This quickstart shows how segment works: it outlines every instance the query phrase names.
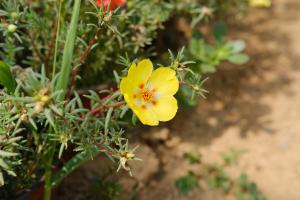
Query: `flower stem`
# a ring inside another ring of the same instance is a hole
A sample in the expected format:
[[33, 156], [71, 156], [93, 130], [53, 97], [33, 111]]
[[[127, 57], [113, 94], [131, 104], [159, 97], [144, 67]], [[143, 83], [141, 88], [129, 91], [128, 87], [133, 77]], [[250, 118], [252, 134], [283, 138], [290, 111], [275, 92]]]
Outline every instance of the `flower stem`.
[[57, 22], [56, 37], [55, 44], [54, 53], [54, 57], [52, 76], [53, 77], [55, 76], [56, 70], [57, 55], [58, 45], [59, 40], [60, 26], [61, 11], [62, 5], [63, 0], [59, 0], [58, 16]]
[[52, 172], [51, 170], [47, 170], [45, 174], [45, 185], [44, 190], [45, 188], [44, 196], [44, 200], [50, 200], [51, 198], [51, 191], [52, 189], [51, 184], [51, 180]]
[[101, 105], [95, 108], [90, 111], [90, 114], [95, 115], [98, 113], [101, 113], [105, 111], [110, 108], [115, 108], [120, 107], [126, 104], [126, 102], [124, 101], [120, 101], [122, 102], [118, 102], [107, 105]]
[[55, 143], [50, 147], [49, 151], [46, 156], [45, 171], [45, 175], [44, 192], [44, 200], [51, 200], [51, 196], [52, 186], [51, 182], [52, 176], [52, 165], [53, 159], [55, 152]]

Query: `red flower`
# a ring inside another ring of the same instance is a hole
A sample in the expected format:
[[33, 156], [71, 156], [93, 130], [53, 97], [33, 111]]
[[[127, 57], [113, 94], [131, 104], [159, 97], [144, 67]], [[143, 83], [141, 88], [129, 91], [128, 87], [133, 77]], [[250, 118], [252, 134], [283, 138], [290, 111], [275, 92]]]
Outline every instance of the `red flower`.
[[[118, 7], [123, 6], [126, 2], [128, 0], [111, 0], [110, 8], [110, 10], [113, 10], [117, 8]], [[110, 0], [103, 0], [103, 1], [105, 8], [107, 7], [110, 1]], [[101, 8], [102, 6], [102, 0], [96, 0], [97, 5]]]

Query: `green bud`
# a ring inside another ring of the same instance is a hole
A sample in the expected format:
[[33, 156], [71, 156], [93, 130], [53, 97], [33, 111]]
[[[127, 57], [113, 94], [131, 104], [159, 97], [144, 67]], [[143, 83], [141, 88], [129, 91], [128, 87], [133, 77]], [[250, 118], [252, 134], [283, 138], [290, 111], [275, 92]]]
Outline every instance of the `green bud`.
[[13, 20], [17, 20], [19, 16], [19, 14], [15, 12], [12, 12], [11, 15], [10, 15]]
[[12, 33], [16, 31], [17, 30], [17, 26], [13, 24], [9, 24], [7, 28], [8, 31]]
[[45, 95], [43, 96], [41, 96], [40, 101], [46, 103], [48, 102], [50, 98], [48, 97], [50, 96]]

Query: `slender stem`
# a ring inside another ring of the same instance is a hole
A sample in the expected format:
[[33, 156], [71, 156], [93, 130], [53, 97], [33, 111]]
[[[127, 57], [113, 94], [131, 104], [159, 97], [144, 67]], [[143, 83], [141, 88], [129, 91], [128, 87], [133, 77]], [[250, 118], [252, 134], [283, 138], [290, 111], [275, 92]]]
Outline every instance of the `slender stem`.
[[89, 42], [89, 44], [84, 51], [81, 56], [78, 62], [78, 64], [79, 66], [83, 64], [88, 54], [93, 46], [93, 45], [97, 43], [99, 37], [102, 30], [102, 26], [100, 26], [97, 30], [95, 35]]
[[38, 48], [35, 42], [36, 40], [35, 41], [34, 37], [31, 32], [28, 31], [28, 36], [32, 44], [33, 50], [34, 52], [42, 63], [44, 62], [45, 58], [41, 53]]
[[52, 171], [51, 170], [47, 170], [45, 174], [45, 183], [44, 190], [45, 188], [44, 196], [44, 200], [51, 200], [51, 193], [52, 189], [51, 184]]
[[52, 143], [48, 153], [46, 157], [47, 158], [45, 166], [45, 175], [44, 192], [44, 200], [51, 200], [52, 182], [51, 183], [52, 177], [52, 168], [53, 156], [54, 158], [56, 144], [54, 143]]
[[97, 107], [90, 111], [90, 114], [95, 115], [98, 113], [101, 113], [110, 108], [115, 108], [120, 107], [126, 104], [126, 102], [124, 101], [120, 101], [122, 102], [118, 102], [107, 105], [101, 105]]
[[60, 26], [60, 22], [61, 14], [62, 4], [63, 0], [59, 0], [58, 16], [57, 24], [56, 37], [55, 44], [54, 53], [54, 57], [52, 76], [53, 77], [55, 76], [56, 70], [57, 54], [58, 46], [59, 38]]

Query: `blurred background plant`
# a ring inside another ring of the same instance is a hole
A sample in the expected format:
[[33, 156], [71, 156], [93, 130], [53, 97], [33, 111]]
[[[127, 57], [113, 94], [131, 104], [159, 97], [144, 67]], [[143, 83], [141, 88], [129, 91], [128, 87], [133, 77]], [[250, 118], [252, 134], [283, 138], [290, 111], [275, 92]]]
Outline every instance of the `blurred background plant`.
[[[214, 72], [224, 60], [236, 64], [242, 64], [248, 61], [248, 57], [242, 53], [246, 44], [240, 40], [227, 41], [224, 37], [226, 32], [224, 23], [218, 23], [213, 30], [215, 42], [210, 44], [200, 36], [201, 26], [209, 26], [214, 20], [222, 17], [242, 15], [248, 5], [248, 1], [223, 1], [207, 0], [203, 1], [189, 0], [184, 1], [176, 0], [163, 1], [153, 0], [131, 0], [121, 7], [111, 10], [109, 6], [100, 6], [94, 1], [67, 0], [47, 1], [21, 0], [3, 0], [0, 4], [0, 82], [3, 87], [0, 98], [0, 186], [0, 196], [7, 199], [20, 194], [36, 183], [45, 181], [45, 199], [49, 199], [52, 187], [56, 187], [69, 173], [99, 152], [105, 153], [120, 167], [130, 171], [127, 161], [136, 160], [124, 133], [124, 127], [129, 127], [136, 124], [136, 118], [125, 104], [117, 88], [121, 78], [126, 74], [131, 64], [141, 58], [149, 57], [159, 65], [170, 66], [175, 70], [182, 86], [178, 96], [181, 102], [194, 106], [198, 96], [203, 96], [206, 91], [202, 88], [205, 74]], [[187, 21], [186, 25], [191, 29], [190, 36], [183, 40], [167, 26], [183, 18]], [[167, 34], [170, 38], [164, 41], [164, 34]]]
[[[220, 189], [226, 194], [230, 193], [234, 195], [237, 200], [267, 200], [261, 193], [254, 182], [251, 182], [246, 174], [242, 172], [238, 177], [234, 177], [229, 175], [228, 170], [232, 165], [238, 165], [238, 161], [240, 156], [246, 151], [244, 150], [238, 150], [232, 147], [230, 150], [221, 154], [222, 159], [223, 163], [205, 163], [201, 162], [197, 163], [192, 162], [195, 160], [195, 155], [198, 155], [197, 158], [201, 160], [201, 155], [197, 152], [198, 153], [189, 152], [184, 154], [183, 157], [187, 159], [191, 165], [198, 165], [198, 170], [191, 170], [187, 172], [187, 175], [178, 178], [175, 184], [178, 189], [182, 195], [186, 195], [193, 190], [199, 187], [201, 181], [202, 182], [206, 183], [209, 189], [213, 190]], [[193, 157], [188, 157], [185, 155], [193, 155]]]

